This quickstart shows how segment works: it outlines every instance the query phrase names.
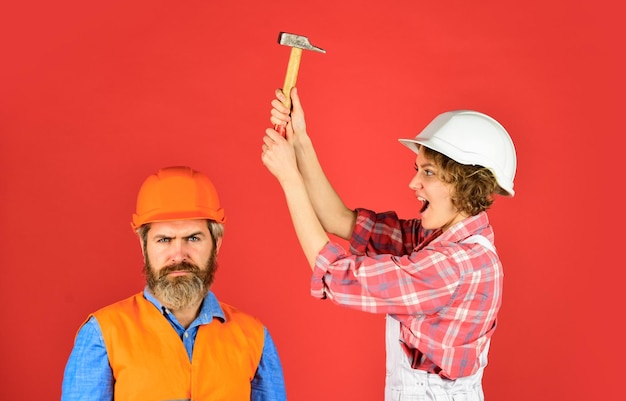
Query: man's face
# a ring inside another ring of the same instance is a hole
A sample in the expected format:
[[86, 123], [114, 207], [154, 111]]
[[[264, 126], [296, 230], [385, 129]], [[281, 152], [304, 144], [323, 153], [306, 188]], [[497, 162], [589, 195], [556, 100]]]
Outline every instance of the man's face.
[[202, 300], [211, 286], [217, 266], [216, 256], [221, 243], [221, 237], [214, 246], [207, 224], [207, 220], [181, 220], [168, 222], [152, 222], [143, 248], [145, 262], [144, 271], [149, 289], [162, 304], [172, 310], [178, 310], [192, 306], [197, 306]]

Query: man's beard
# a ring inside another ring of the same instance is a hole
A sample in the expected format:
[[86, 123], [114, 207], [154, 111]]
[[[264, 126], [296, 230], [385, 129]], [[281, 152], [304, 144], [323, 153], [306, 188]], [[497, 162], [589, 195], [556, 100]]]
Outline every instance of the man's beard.
[[[179, 310], [201, 302], [206, 295], [213, 282], [215, 273], [218, 267], [215, 250], [213, 251], [203, 270], [196, 265], [185, 261], [165, 267], [158, 272], [154, 271], [147, 257], [145, 257], [144, 273], [146, 276], [148, 287], [158, 300], [165, 306], [171, 310]], [[174, 271], [188, 271], [190, 274], [172, 277], [168, 277], [168, 274]]]

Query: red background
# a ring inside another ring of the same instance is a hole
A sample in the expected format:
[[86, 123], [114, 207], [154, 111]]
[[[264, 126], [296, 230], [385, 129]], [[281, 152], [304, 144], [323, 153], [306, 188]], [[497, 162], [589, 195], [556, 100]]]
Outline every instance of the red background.
[[498, 199], [490, 214], [506, 273], [504, 303], [484, 382], [487, 400], [617, 399], [623, 370], [624, 262], [618, 256], [622, 238], [607, 233], [624, 226], [621, 190], [623, 165], [624, 21], [615, 1], [396, 1], [376, 2], [323, 0], [306, 2], [264, 1], [34, 1], [4, 2], [0, 11], [0, 240], [3, 265], [0, 283], [2, 400], [58, 400], [64, 366], [77, 328], [89, 312], [142, 290], [140, 247], [129, 225], [137, 191], [143, 179], [162, 165], [188, 164], [212, 176], [229, 219], [214, 290], [221, 299], [261, 318], [273, 334], [283, 362], [288, 395], [291, 400], [381, 400], [384, 382], [384, 317], [347, 310], [309, 297], [309, 269], [295, 238], [281, 190], [260, 161], [261, 138], [267, 125], [273, 89], [282, 85], [290, 49], [276, 44], [280, 30], [305, 35], [328, 54], [304, 53], [298, 83], [312, 136], [329, 177], [348, 205], [398, 211], [402, 217], [416, 216], [417, 203], [408, 187], [414, 156], [396, 141], [399, 137], [412, 137], [438, 113], [455, 108], [473, 108], [495, 116], [511, 133], [518, 152], [517, 196]]

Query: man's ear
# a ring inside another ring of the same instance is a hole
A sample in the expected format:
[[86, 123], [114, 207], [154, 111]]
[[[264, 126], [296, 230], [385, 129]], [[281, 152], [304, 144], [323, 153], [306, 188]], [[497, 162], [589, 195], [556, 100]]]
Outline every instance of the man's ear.
[[145, 246], [142, 239], [140, 237], [139, 239], [140, 245], [142, 254], [145, 259], [146, 254], [145, 256]]
[[[146, 252], [147, 254], [146, 250], [147, 244], [146, 245], [148, 234], [149, 236], [149, 231], [151, 227], [151, 223], [146, 223], [139, 228], [135, 231], [139, 240], [140, 245], [142, 253], [144, 259], [147, 257]], [[145, 236], [145, 241], [144, 239]]]
[[223, 237], [221, 237], [216, 240], [216, 253], [218, 253], [220, 249], [222, 243]]
[[137, 236], [139, 240], [141, 250], [144, 257], [145, 259], [145, 244], [141, 235], [138, 229], [137, 234]]

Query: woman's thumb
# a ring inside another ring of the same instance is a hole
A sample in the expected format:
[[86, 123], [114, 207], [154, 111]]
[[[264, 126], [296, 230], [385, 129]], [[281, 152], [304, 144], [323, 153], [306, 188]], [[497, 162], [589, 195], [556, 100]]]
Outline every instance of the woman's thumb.
[[302, 106], [299, 97], [298, 93], [298, 89], [296, 87], [292, 88], [291, 93], [292, 109], [294, 109], [298, 111], [302, 111]]

